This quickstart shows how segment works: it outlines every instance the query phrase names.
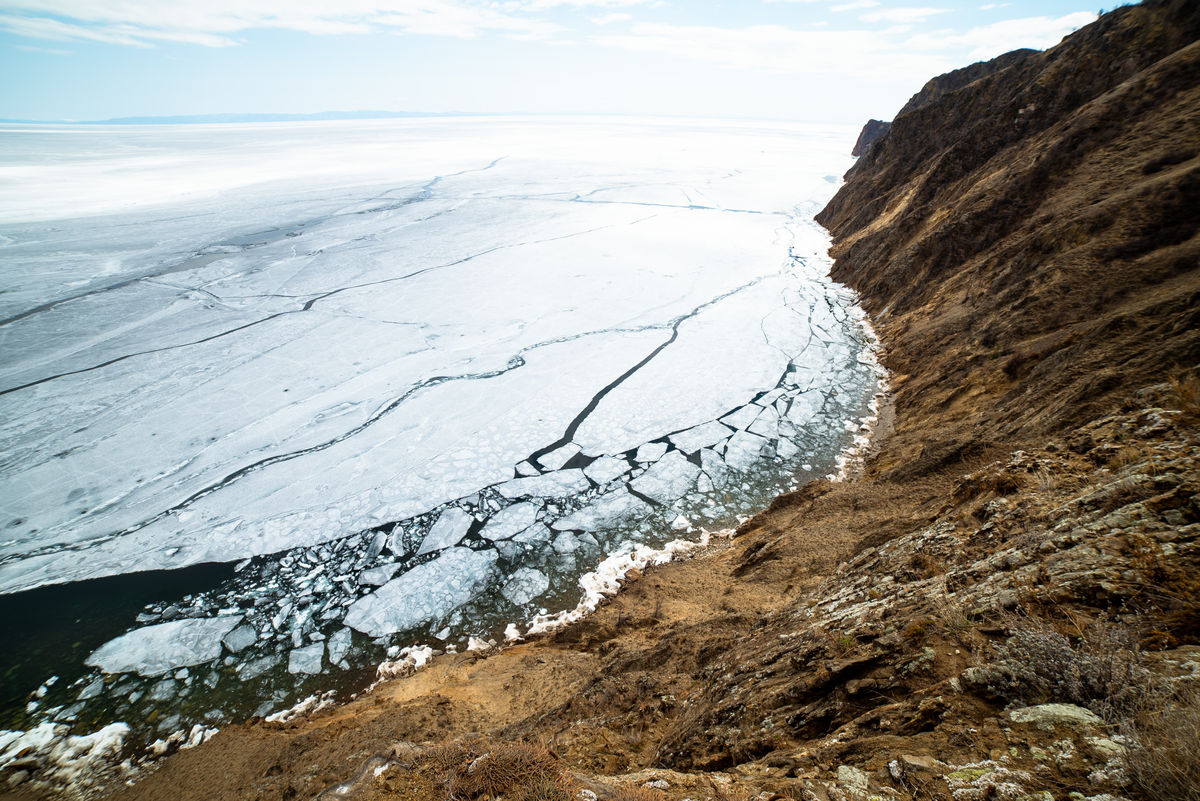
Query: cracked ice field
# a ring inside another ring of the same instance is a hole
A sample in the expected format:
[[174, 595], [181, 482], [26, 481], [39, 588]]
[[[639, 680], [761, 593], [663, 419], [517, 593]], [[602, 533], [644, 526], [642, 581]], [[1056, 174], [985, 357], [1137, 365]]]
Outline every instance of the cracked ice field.
[[[353, 628], [371, 638], [419, 626], [466, 635], [486, 606], [463, 605], [487, 592], [505, 615], [531, 615], [558, 599], [597, 559], [686, 514], [697, 525], [719, 528], [800, 478], [828, 472], [876, 386], [862, 315], [851, 294], [826, 278], [828, 240], [810, 218], [836, 188], [851, 130], [805, 125], [622, 120], [475, 118], [270, 125], [45, 128], [12, 126], [0, 131], [0, 349], [0, 593], [130, 572], [263, 557], [267, 560], [181, 617], [247, 616], [232, 653], [320, 667], [315, 644]], [[455, 559], [481, 565], [474, 575], [441, 569]], [[130, 624], [142, 648], [164, 633]], [[298, 584], [281, 579], [293, 565], [308, 565]], [[128, 651], [109, 663], [136, 673]], [[427, 595], [398, 611], [389, 599]], [[169, 620], [152, 608], [140, 622]]]

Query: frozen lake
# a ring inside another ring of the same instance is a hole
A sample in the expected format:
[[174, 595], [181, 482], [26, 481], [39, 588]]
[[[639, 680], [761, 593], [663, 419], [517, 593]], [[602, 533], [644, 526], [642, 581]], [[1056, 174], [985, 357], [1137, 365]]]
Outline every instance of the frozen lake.
[[877, 386], [868, 336], [853, 294], [827, 280], [826, 235], [811, 221], [849, 165], [849, 128], [792, 124], [604, 119], [462, 118], [263, 125], [122, 127], [6, 127], [0, 137], [0, 593], [69, 592], [99, 578], [237, 562], [237, 571], [183, 597], [155, 596], [108, 633], [64, 665], [41, 664], [25, 670], [63, 677], [23, 714], [22, 726], [54, 720], [84, 728], [151, 715], [157, 733], [281, 708], [414, 642], [457, 643], [575, 605], [579, 578], [610, 553], [727, 527], [799, 481], [833, 472]]

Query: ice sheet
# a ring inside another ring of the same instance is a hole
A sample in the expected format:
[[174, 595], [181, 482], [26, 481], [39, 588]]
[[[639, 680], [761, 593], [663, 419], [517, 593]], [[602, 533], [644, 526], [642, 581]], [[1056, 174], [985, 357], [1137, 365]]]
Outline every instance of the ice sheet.
[[793, 286], [794, 254], [826, 246], [794, 221], [797, 201], [824, 197], [839, 132], [800, 126], [665, 121], [500, 119], [264, 126], [20, 129], [0, 131], [14, 156], [0, 170], [0, 196], [0, 229], [6, 291], [0, 299], [0, 526], [0, 593], [122, 572], [237, 559], [323, 541], [420, 514], [514, 476], [514, 467], [537, 452], [546, 474], [501, 487], [506, 497], [570, 495], [591, 486], [578, 472], [554, 472], [579, 452], [617, 455], [682, 429], [705, 425], [771, 385], [809, 334], [808, 317], [823, 335], [807, 362], [818, 372], [837, 356], [838, 318], [824, 309], [822, 287]]
[[[468, 119], [363, 124], [92, 129], [21, 133], [15, 158], [3, 163], [0, 200], [0, 481], [0, 593], [124, 572], [237, 561], [234, 578], [180, 600], [149, 603], [134, 629], [95, 652], [124, 677], [105, 684], [96, 668], [51, 691], [43, 715], [75, 721], [99, 704], [161, 737], [218, 719], [277, 711], [350, 675], [322, 667], [363, 668], [415, 643], [495, 636], [519, 614], [552, 615], [576, 602], [578, 576], [612, 553], [690, 529], [689, 537], [732, 524], [793, 482], [798, 469], [838, 470], [835, 456], [853, 435], [874, 379], [862, 319], [851, 294], [826, 279], [828, 240], [809, 218], [835, 188], [823, 178], [850, 163], [840, 152], [851, 135], [798, 126], [669, 121]], [[159, 629], [180, 616], [216, 627], [203, 646]]]

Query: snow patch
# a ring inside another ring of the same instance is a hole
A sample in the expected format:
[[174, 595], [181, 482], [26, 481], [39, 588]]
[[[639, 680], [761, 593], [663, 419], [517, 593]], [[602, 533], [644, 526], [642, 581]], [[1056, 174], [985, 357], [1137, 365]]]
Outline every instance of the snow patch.
[[[530, 636], [553, 633], [582, 619], [595, 610], [603, 600], [619, 591], [623, 580], [632, 570], [642, 570], [651, 565], [660, 565], [692, 553], [707, 546], [715, 534], [702, 529], [700, 540], [694, 541], [679, 539], [668, 542], [660, 550], [640, 545], [627, 552], [612, 555], [600, 562], [596, 570], [581, 577], [579, 583], [584, 595], [575, 608], [554, 614], [537, 615], [533, 618], [525, 636]], [[715, 536], [732, 536], [732, 530], [716, 532]]]

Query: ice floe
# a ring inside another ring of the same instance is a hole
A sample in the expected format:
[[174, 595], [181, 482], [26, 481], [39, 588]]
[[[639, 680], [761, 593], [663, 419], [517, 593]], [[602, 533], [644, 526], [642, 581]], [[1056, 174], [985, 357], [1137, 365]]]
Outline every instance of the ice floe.
[[490, 517], [480, 533], [481, 537], [492, 541], [508, 539], [533, 525], [536, 519], [541, 507], [536, 504], [527, 502], [514, 504], [500, 510]]
[[597, 499], [575, 512], [550, 523], [551, 528], [561, 531], [575, 529], [593, 531], [628, 523], [648, 514], [651, 510], [648, 504], [624, 489], [618, 489]]
[[376, 637], [406, 630], [442, 617], [468, 601], [488, 583], [498, 556], [494, 551], [482, 552], [456, 546], [444, 552], [432, 561], [416, 567], [351, 604], [345, 616], [345, 624], [370, 636]]
[[678, 451], [673, 451], [663, 456], [646, 470], [642, 475], [630, 482], [630, 486], [634, 491], [663, 505], [669, 504], [681, 497], [692, 487], [701, 470]]
[[86, 659], [86, 664], [96, 667], [107, 673], [135, 672], [143, 676], [159, 676], [183, 667], [210, 662], [221, 654], [223, 638], [233, 630], [243, 619], [240, 614], [210, 618], [176, 620], [135, 629], [104, 644]]
[[472, 516], [458, 507], [448, 507], [438, 518], [425, 537], [417, 554], [419, 556], [437, 550], [441, 550], [458, 544], [467, 533], [474, 521]]

